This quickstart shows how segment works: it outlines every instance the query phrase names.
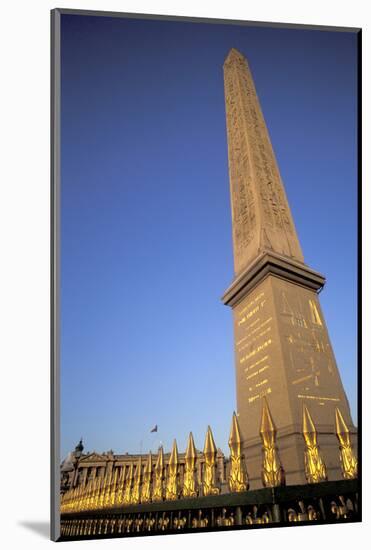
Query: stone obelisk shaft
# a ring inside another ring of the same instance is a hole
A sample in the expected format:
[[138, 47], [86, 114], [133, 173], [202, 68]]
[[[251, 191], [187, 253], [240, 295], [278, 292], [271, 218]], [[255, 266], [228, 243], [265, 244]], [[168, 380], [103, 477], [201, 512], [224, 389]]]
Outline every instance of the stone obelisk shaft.
[[253, 80], [246, 59], [233, 48], [224, 63], [224, 72], [228, 141], [229, 170], [232, 207], [235, 273], [239, 274], [253, 259], [266, 250], [273, 251], [303, 263], [303, 256], [273, 150], [258, 99]]

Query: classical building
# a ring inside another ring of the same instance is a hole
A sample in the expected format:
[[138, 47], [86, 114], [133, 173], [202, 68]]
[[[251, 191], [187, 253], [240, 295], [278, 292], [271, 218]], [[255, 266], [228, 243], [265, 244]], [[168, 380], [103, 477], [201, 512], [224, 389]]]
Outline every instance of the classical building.
[[[74, 451], [69, 453], [61, 465], [61, 484], [60, 489], [62, 494], [73, 488], [80, 486], [86, 487], [90, 483], [110, 478], [125, 479], [129, 477], [130, 469], [133, 464], [136, 470], [140, 458], [141, 460], [142, 478], [145, 470], [148, 455], [132, 454], [116, 454], [111, 450], [101, 453], [83, 453], [84, 447], [81, 439]], [[216, 451], [215, 465], [216, 469], [216, 480], [222, 492], [227, 492], [229, 469], [229, 461], [219, 447]], [[196, 477], [197, 486], [201, 488], [205, 460], [202, 451], [195, 450], [195, 461], [197, 466]], [[178, 472], [180, 487], [184, 481], [186, 453], [178, 453]], [[163, 452], [164, 470], [164, 479], [166, 479], [169, 468], [171, 452]], [[152, 455], [152, 467], [154, 471], [158, 457], [158, 453]]]

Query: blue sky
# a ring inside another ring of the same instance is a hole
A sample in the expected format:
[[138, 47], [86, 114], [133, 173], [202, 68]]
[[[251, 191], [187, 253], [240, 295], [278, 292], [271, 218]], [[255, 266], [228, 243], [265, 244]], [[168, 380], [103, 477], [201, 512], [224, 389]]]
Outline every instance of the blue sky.
[[[61, 354], [61, 450], [64, 457], [82, 435], [88, 450], [124, 452], [153, 451], [161, 441], [167, 450], [176, 436], [179, 449], [184, 451], [189, 431], [193, 431], [197, 448], [202, 448], [208, 423], [212, 427], [216, 444], [226, 451], [235, 398], [232, 313], [219, 299], [233, 279], [232, 241], [222, 63], [231, 47], [239, 49], [248, 59], [289, 200], [306, 263], [326, 276], [327, 283], [320, 297], [333, 347], [355, 422], [356, 418], [357, 167], [356, 144], [356, 34], [348, 33], [68, 15], [62, 15], [62, 97]], [[148, 433], [155, 422], [160, 427], [157, 435]]]

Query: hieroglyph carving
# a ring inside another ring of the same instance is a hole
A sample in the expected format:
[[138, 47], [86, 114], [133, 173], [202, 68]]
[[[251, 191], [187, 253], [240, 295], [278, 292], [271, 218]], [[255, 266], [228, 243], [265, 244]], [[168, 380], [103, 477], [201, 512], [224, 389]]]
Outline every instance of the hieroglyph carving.
[[224, 64], [225, 101], [226, 105], [230, 184], [231, 193], [235, 270], [238, 274], [257, 256], [265, 250], [271, 250], [302, 262], [303, 257], [270, 140], [247, 61], [237, 50], [232, 49]]

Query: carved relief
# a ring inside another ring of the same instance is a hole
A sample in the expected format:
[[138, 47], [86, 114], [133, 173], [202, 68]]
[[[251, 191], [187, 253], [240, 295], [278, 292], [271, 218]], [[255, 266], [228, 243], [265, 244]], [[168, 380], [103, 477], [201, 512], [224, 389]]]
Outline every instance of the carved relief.
[[236, 50], [232, 50], [224, 65], [225, 94], [227, 123], [229, 166], [232, 210], [235, 270], [239, 272], [256, 256], [263, 250], [267, 248], [303, 262], [303, 258], [285, 195], [280, 175], [254, 85], [246, 60]]

